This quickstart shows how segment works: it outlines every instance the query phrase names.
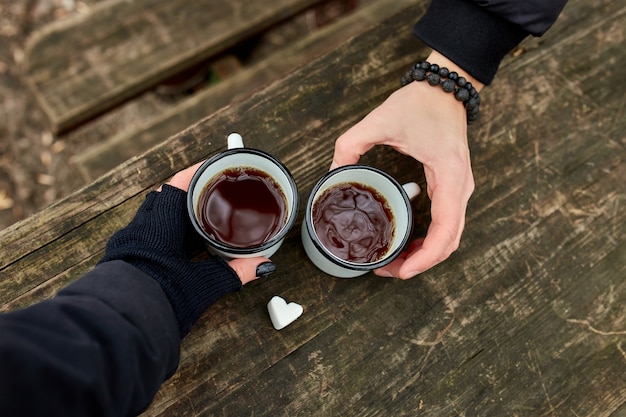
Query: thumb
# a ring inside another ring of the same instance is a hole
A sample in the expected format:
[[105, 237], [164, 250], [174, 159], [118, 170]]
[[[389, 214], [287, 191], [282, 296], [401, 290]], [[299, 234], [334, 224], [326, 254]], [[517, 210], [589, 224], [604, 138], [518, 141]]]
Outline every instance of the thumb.
[[228, 262], [229, 266], [235, 271], [244, 285], [249, 282], [258, 278], [267, 276], [274, 272], [276, 268], [274, 263], [269, 260], [269, 259], [261, 257], [257, 257], [253, 258], [234, 259]]

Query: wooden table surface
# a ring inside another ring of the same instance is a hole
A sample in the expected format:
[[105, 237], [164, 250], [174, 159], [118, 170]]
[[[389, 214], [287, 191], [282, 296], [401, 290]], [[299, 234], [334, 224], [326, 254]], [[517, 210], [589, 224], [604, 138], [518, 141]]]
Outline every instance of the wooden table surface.
[[[412, 280], [404, 281], [369, 276], [341, 280], [321, 273], [308, 260], [300, 244], [299, 221], [274, 259], [278, 272], [218, 301], [201, 319], [183, 342], [180, 369], [162, 388], [146, 415], [183, 416], [626, 416], [626, 172], [625, 51], [626, 5], [623, 0], [571, 0], [556, 25], [543, 38], [527, 40], [519, 52], [505, 60], [494, 84], [484, 90], [481, 118], [469, 130], [476, 189], [468, 208], [466, 229], [459, 250], [446, 262]], [[271, 152], [289, 166], [298, 184], [302, 206], [314, 182], [326, 172], [331, 160], [334, 140], [398, 87], [399, 78], [410, 64], [427, 54], [427, 49], [406, 33], [424, 9], [418, 4], [247, 99], [210, 116], [42, 212], [0, 233], [0, 305], [3, 311], [23, 307], [53, 294], [97, 263], [111, 234], [128, 223], [146, 193], [182, 168], [224, 149], [227, 134], [240, 131], [247, 145]], [[368, 153], [361, 161], [384, 169], [402, 182], [416, 180], [425, 185], [420, 164], [383, 146]], [[265, 306], [274, 294], [303, 305], [305, 314], [287, 328], [277, 332], [272, 326]], [[423, 234], [430, 218], [426, 195], [415, 200], [416, 236]]]

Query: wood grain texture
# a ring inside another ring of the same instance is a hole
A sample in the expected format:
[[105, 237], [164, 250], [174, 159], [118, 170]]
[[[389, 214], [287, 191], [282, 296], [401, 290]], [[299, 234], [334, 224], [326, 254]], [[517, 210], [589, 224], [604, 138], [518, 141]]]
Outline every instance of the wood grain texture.
[[[164, 142], [142, 156], [134, 158], [83, 189], [29, 219], [2, 231], [3, 243], [16, 250], [0, 252], [0, 267], [3, 274], [24, 283], [17, 287], [7, 280], [0, 281], [1, 304], [15, 299], [20, 291], [36, 289], [51, 276], [64, 274], [80, 262], [85, 262], [101, 252], [108, 235], [128, 222], [146, 192], [162, 182], [179, 170], [224, 149], [226, 136], [234, 130], [240, 131], [249, 146], [270, 150], [292, 170], [300, 188], [309, 188], [328, 168], [332, 154], [332, 143], [337, 136], [364, 115], [398, 86], [399, 77], [412, 59], [411, 54], [421, 50], [424, 55], [427, 49], [412, 38], [394, 34], [403, 31], [414, 17], [408, 16], [388, 23], [389, 30], [372, 32], [370, 42], [381, 42], [381, 52], [359, 54], [360, 42], [350, 42], [298, 72], [262, 91], [236, 106], [226, 108]], [[382, 152], [369, 157], [374, 162], [391, 161], [397, 156], [391, 152]], [[424, 10], [418, 6], [411, 11], [416, 15]], [[302, 193], [300, 202], [303, 207], [306, 196]], [[51, 254], [56, 254], [55, 262], [49, 262]], [[387, 72], [395, 68], [395, 73], [388, 77]], [[408, 172], [400, 181], [410, 178]], [[41, 271], [40, 263], [44, 263], [46, 269]], [[368, 83], [377, 84], [376, 88], [369, 87]], [[337, 76], [328, 77], [329, 70]], [[418, 163], [409, 161], [415, 168]]]
[[270, 2], [253, 2], [235, 1], [219, 2], [210, 0], [186, 1], [172, 1], [144, 0], [138, 1], [108, 0], [87, 15], [51, 26], [33, 35], [25, 51], [25, 66], [26, 80], [56, 133], [64, 131], [95, 116], [152, 87], [181, 71], [195, 65], [266, 28], [319, 2], [319, 0], [278, 0]]
[[[482, 117], [470, 129], [471, 151], [477, 188], [470, 202], [462, 245], [448, 261], [409, 281], [384, 279], [369, 275], [356, 279], [335, 279], [315, 270], [300, 246], [299, 223], [274, 258], [278, 272], [226, 297], [210, 308], [183, 342], [180, 369], [163, 386], [145, 416], [169, 416], [624, 416], [626, 397], [626, 181], [626, 85], [623, 81], [626, 6], [622, 1], [570, 0], [559, 23], [540, 40], [528, 40], [525, 54], [507, 58], [493, 84], [482, 92]], [[303, 202], [314, 182], [328, 170], [335, 138], [393, 92], [406, 66], [429, 51], [405, 34], [423, 9], [415, 5], [248, 98], [206, 118], [35, 217], [0, 232], [0, 304], [4, 311], [35, 302], [76, 278], [97, 261], [109, 233], [127, 223], [146, 192], [178, 170], [225, 148], [225, 136], [233, 130], [241, 132], [247, 145], [271, 151], [293, 171]], [[387, 148], [378, 146], [362, 159], [391, 173], [400, 181], [424, 181], [420, 164]], [[304, 305], [304, 316], [280, 332], [273, 329], [265, 306], [273, 294]], [[428, 200], [423, 195], [413, 204], [421, 235], [428, 223]]]
[[317, 57], [335, 48], [347, 40], [411, 4], [423, 4], [425, 8], [427, 1], [403, 0], [380, 0], [361, 6], [357, 10], [333, 23], [318, 30], [274, 53], [257, 64], [247, 67], [231, 77], [198, 92], [136, 128], [130, 129], [93, 146], [88, 151], [78, 154], [72, 161], [81, 172], [84, 178], [92, 180], [114, 168], [118, 163], [139, 154], [223, 107], [240, 101], [252, 93], [282, 78], [290, 72], [308, 63]]

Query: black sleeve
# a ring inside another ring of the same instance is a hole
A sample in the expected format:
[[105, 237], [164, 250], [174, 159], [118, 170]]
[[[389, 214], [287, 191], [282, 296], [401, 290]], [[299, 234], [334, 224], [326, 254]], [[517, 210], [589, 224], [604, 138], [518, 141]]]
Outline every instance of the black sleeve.
[[181, 337], [185, 336], [193, 325], [209, 306], [226, 294], [239, 290], [242, 286], [241, 280], [224, 259], [214, 256], [205, 260], [191, 261], [194, 252], [206, 250], [202, 240], [192, 227], [187, 210], [187, 192], [165, 184], [160, 192], [154, 191], [148, 194], [144, 202], [129, 225], [113, 235], [107, 244], [105, 256], [101, 259], [100, 263], [116, 260], [123, 260], [153, 278], [162, 288], [169, 300], [177, 318]]
[[56, 297], [21, 310], [0, 315], [0, 416], [125, 416], [138, 414], [147, 408], [163, 381], [170, 377], [178, 366], [180, 341], [177, 319], [167, 297], [154, 279], [123, 261], [113, 261], [102, 264], [58, 293]]
[[433, 0], [425, 14], [414, 27], [414, 34], [428, 45], [454, 62], [484, 84], [491, 83], [504, 56], [529, 35], [540, 36], [552, 25], [565, 5], [566, 0], [482, 0], [478, 1], [462, 0]]
[[520, 27], [533, 36], [542, 36], [556, 20], [568, 0], [473, 0], [476, 4], [493, 14], [511, 23]]

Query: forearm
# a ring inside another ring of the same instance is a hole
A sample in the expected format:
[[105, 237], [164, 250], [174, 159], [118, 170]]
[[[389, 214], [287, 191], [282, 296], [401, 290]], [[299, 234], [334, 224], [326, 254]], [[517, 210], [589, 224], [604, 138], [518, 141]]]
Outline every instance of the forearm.
[[179, 333], [176, 318], [167, 298], [157, 283], [149, 276], [122, 261], [115, 261], [102, 264], [63, 290], [54, 298], [25, 309], [0, 316], [0, 368], [0, 393], [0, 415], [124, 416], [138, 414], [148, 406], [161, 385], [176, 369], [179, 358]]
[[216, 257], [201, 261], [191, 262], [192, 253], [197, 249], [203, 248], [203, 244], [189, 221], [186, 206], [186, 192], [165, 184], [160, 192], [150, 193], [129, 225], [115, 234], [108, 242], [105, 255], [100, 262], [107, 262], [113, 260], [123, 260], [152, 277], [162, 288], [170, 302], [179, 324], [181, 338], [190, 331], [191, 327], [210, 305], [226, 294], [238, 290], [242, 287], [242, 281], [223, 259]]

